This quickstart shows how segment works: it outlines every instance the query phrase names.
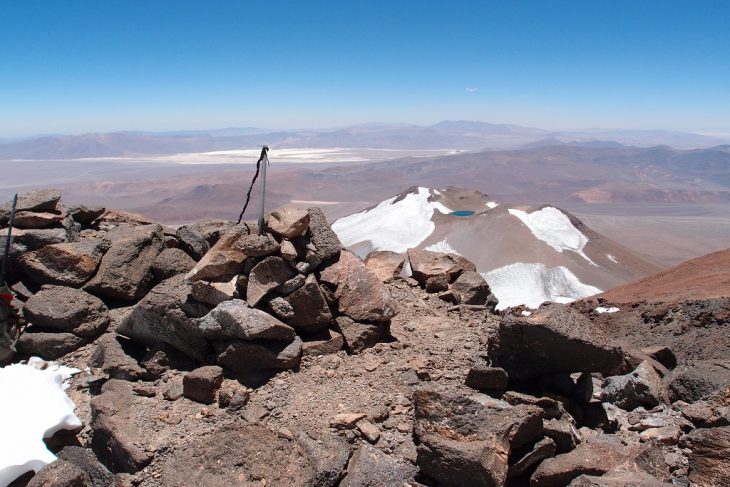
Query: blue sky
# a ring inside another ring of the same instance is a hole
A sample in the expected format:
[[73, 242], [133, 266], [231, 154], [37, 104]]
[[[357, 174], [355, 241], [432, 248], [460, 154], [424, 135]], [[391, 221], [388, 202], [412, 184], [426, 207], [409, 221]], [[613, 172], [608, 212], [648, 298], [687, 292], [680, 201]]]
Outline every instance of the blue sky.
[[117, 0], [74, 1], [0, 0], [0, 137], [54, 132], [67, 133], [246, 126], [282, 128], [334, 126], [377, 121], [427, 124], [446, 119], [464, 119], [514, 123], [553, 129], [573, 129], [590, 127], [675, 129], [730, 134], [730, 2], [726, 1], [481, 1], [311, 1], [301, 2]]

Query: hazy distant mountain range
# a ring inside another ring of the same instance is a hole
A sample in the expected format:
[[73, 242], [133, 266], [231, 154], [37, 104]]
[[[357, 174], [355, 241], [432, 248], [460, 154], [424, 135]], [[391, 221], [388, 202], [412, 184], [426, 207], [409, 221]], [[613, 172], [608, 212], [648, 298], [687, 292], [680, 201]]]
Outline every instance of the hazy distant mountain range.
[[130, 157], [146, 155], [166, 155], [252, 148], [264, 143], [273, 148], [328, 148], [335, 147], [389, 149], [451, 149], [469, 151], [496, 149], [511, 149], [561, 144], [567, 144], [597, 147], [619, 147], [625, 145], [641, 147], [664, 145], [683, 149], [715, 146], [730, 143], [730, 136], [726, 139], [691, 133], [654, 130], [592, 130], [569, 132], [558, 132], [516, 125], [466, 121], [444, 121], [430, 126], [376, 123], [337, 128], [305, 130], [276, 130], [256, 128], [229, 128], [210, 130], [190, 130], [163, 132], [130, 131], [100, 134], [66, 135], [47, 135], [20, 140], [14, 139], [0, 139], [0, 160], [26, 159], [41, 160], [107, 157]]

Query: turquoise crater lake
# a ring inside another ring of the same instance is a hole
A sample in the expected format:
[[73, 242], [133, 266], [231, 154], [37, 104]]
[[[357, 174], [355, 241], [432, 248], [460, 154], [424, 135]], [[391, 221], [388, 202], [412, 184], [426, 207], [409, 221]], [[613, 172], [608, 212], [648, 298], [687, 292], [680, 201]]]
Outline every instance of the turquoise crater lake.
[[450, 215], [460, 217], [467, 217], [471, 216], [475, 214], [475, 211], [467, 210], [457, 210], [452, 212], [448, 214]]

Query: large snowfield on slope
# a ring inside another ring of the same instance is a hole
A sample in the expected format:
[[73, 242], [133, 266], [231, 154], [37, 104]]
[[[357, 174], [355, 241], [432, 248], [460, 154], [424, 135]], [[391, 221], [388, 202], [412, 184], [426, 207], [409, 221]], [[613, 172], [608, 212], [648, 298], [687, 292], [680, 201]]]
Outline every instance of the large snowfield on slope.
[[49, 451], [42, 440], [63, 429], [73, 429], [81, 427], [81, 422], [74, 412], [75, 405], [64, 391], [64, 381], [70, 378], [77, 370], [51, 363], [46, 369], [40, 370], [32, 365], [14, 364], [0, 368], [0, 469], [0, 487], [5, 487], [22, 474], [31, 470], [37, 471], [57, 458]]
[[502, 310], [512, 306], [525, 305], [531, 308], [537, 308], [542, 303], [546, 301], [566, 303], [602, 292], [598, 288], [582, 283], [568, 268], [561, 266], [547, 268], [544, 264], [536, 263], [517, 263], [504, 266], [482, 274], [499, 302], [497, 309]]
[[435, 224], [431, 221], [434, 211], [438, 210], [446, 214], [452, 210], [437, 202], [429, 202], [430, 190], [419, 186], [418, 192], [408, 194], [402, 199], [396, 202], [397, 196], [382, 202], [372, 209], [350, 215], [337, 220], [331, 225], [344, 246], [351, 246], [361, 242], [370, 241], [372, 250], [388, 250], [396, 252], [404, 252], [410, 248], [416, 247], [427, 238], [435, 230]]
[[564, 250], [576, 252], [592, 264], [595, 265], [585, 254], [583, 250], [589, 239], [576, 228], [565, 214], [556, 208], [552, 207], [546, 207], [540, 210], [530, 213], [521, 210], [513, 209], [509, 209], [509, 213], [518, 218], [528, 227], [535, 237], [541, 240], [558, 252], [562, 253]]

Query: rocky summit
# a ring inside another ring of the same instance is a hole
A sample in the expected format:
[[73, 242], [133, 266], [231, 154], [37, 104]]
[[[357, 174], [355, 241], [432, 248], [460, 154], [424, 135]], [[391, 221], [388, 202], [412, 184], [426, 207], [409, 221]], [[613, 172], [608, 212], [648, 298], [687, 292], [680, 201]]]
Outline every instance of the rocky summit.
[[52, 457], [14, 470], [12, 485], [45, 486], [498, 486], [729, 485], [730, 357], [726, 343], [730, 305], [727, 298], [661, 303], [614, 304], [606, 300], [544, 305], [532, 311], [520, 306], [497, 313], [498, 301], [472, 262], [455, 254], [418, 249], [373, 252], [363, 260], [342, 246], [320, 209], [287, 206], [271, 211], [262, 230], [252, 223], [202, 222], [171, 228], [137, 215], [99, 208], [64, 208], [59, 191], [45, 190], [23, 195], [10, 253], [10, 283], [23, 332], [4, 354], [10, 363], [25, 363], [52, 371], [55, 361], [77, 369], [66, 382], [79, 424], [42, 434]]

